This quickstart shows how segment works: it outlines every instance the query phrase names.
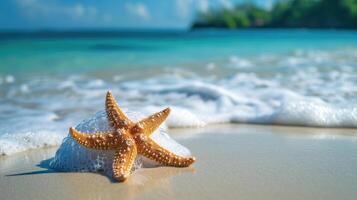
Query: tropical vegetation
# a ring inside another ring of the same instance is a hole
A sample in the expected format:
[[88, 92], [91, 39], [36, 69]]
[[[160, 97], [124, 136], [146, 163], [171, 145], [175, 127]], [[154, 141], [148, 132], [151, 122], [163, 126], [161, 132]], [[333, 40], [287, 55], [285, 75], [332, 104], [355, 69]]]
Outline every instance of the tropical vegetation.
[[330, 28], [338, 28], [357, 29], [357, 0], [277, 0], [271, 9], [263, 8], [251, 3], [246, 3], [237, 5], [233, 8], [229, 9], [223, 8], [209, 11], [198, 14], [196, 21], [192, 25], [193, 28], [211, 27], [222, 28], [227, 28], [231, 29], [252, 27], [259, 28]]

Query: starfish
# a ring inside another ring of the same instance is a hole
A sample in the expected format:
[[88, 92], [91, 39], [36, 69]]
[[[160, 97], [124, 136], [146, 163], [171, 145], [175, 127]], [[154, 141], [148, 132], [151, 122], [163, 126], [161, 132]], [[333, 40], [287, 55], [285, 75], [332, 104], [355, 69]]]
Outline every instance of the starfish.
[[121, 110], [113, 96], [110, 90], [108, 91], [106, 97], [105, 106], [108, 120], [111, 127], [115, 130], [113, 131], [91, 133], [89, 134], [80, 132], [72, 127], [69, 129], [69, 133], [76, 142], [87, 148], [98, 150], [114, 150], [115, 152], [112, 166], [113, 170], [114, 178], [121, 182], [126, 180], [130, 174], [134, 161], [138, 154], [155, 161], [162, 165], [178, 167], [187, 167], [195, 161], [195, 157], [184, 157], [176, 154], [160, 146], [160, 145], [150, 138], [150, 136], [168, 116], [170, 112], [170, 108], [167, 108], [148, 117], [143, 119], [138, 122], [134, 122], [127, 117], [125, 113]]

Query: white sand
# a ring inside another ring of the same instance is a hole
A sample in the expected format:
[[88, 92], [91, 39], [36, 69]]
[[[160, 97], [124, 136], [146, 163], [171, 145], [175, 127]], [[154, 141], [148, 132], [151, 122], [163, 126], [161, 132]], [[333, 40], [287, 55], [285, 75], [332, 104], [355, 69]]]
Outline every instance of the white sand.
[[190, 149], [198, 159], [196, 164], [189, 168], [155, 168], [138, 170], [124, 183], [114, 183], [103, 175], [91, 173], [61, 173], [46, 169], [46, 163], [36, 167], [40, 162], [52, 157], [57, 148], [35, 150], [0, 158], [0, 200], [15, 199], [142, 199], [288, 199], [357, 199], [357, 193], [357, 131], [344, 129], [322, 129], [266, 126], [234, 125], [223, 125], [201, 129], [189, 129], [171, 130], [170, 134]]

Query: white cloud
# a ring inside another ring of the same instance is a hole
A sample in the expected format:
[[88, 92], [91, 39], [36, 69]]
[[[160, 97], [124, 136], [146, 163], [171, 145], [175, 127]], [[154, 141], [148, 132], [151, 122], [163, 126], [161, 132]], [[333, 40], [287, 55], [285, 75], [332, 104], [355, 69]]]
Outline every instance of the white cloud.
[[25, 6], [37, 3], [37, 0], [18, 0], [17, 3], [23, 6]]
[[177, 14], [179, 17], [184, 19], [190, 16], [191, 12], [191, 10], [192, 0], [176, 0], [176, 8]]
[[150, 13], [145, 5], [141, 3], [127, 3], [126, 6], [129, 12], [134, 15], [139, 17], [145, 20], [149, 20], [151, 17]]
[[76, 16], [80, 17], [84, 15], [85, 14], [85, 10], [83, 6], [80, 4], [78, 4], [74, 6], [73, 9], [73, 14]]
[[32, 17], [40, 17], [57, 16], [68, 17], [72, 19], [84, 18], [93, 17], [97, 14], [97, 10], [95, 7], [82, 5], [83, 4], [63, 5], [59, 4], [57, 1], [35, 0], [18, 0], [16, 1], [19, 7], [24, 10], [24, 13]]
[[266, 0], [265, 3], [265, 7], [268, 9], [272, 9], [273, 5], [274, 5], [273, 0]]
[[197, 0], [197, 7], [198, 11], [203, 12], [208, 12], [209, 10], [209, 1], [207, 0]]
[[110, 14], [104, 14], [102, 17], [103, 21], [107, 23], [112, 22], [113, 18]]
[[87, 12], [91, 15], [96, 15], [98, 12], [96, 8], [92, 6], [88, 6], [87, 8]]
[[220, 3], [223, 8], [228, 9], [232, 9], [234, 7], [232, 2], [229, 0], [219, 0]]

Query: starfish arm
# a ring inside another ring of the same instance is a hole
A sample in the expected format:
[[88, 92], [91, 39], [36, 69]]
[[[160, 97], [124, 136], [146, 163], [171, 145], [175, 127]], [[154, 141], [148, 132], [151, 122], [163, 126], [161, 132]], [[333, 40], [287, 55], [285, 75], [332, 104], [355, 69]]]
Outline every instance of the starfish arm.
[[118, 147], [123, 141], [123, 139], [120, 133], [114, 132], [100, 132], [93, 134], [88, 134], [77, 131], [75, 128], [71, 127], [69, 131], [73, 139], [83, 146], [89, 148], [99, 150], [113, 150], [118, 149]]
[[120, 146], [120, 147], [115, 153], [114, 159], [113, 162], [113, 173], [115, 178], [120, 182], [125, 181], [130, 174], [131, 169], [134, 163], [135, 159], [137, 155], [137, 149], [132, 140], [132, 139], [126, 141], [132, 141], [131, 145], [127, 145], [131, 143], [130, 142], [126, 142], [125, 145]]
[[133, 130], [137, 133], [143, 133], [147, 136], [148, 136], [156, 130], [165, 120], [168, 116], [170, 112], [170, 108], [167, 108], [150, 116], [142, 120], [135, 125]]
[[172, 152], [162, 147], [150, 138], [143, 135], [139, 136], [135, 137], [136, 142], [137, 144], [138, 152], [142, 155], [161, 164], [166, 166], [183, 167], [187, 167], [196, 161], [194, 157], [185, 157], [175, 154]]
[[105, 105], [108, 118], [110, 124], [118, 128], [126, 128], [133, 124], [133, 123], [125, 114], [119, 107], [116, 101], [111, 92], [112, 91], [108, 91], [106, 96], [106, 100]]

